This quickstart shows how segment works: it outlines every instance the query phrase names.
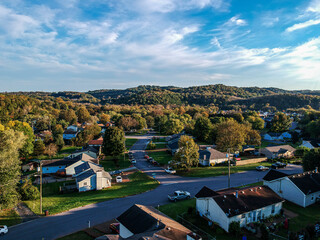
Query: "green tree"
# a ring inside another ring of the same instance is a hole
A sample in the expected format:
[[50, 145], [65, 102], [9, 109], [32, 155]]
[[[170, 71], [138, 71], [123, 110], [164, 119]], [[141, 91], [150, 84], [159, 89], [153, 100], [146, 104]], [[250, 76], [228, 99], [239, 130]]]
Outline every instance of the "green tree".
[[291, 121], [290, 117], [283, 113], [277, 113], [274, 117], [271, 122], [271, 131], [274, 132], [284, 132], [288, 130], [290, 126], [292, 121]]
[[8, 123], [8, 127], [14, 130], [23, 132], [23, 133], [26, 137], [24, 146], [20, 149], [20, 157], [22, 157], [27, 158], [30, 154], [34, 153], [33, 152], [34, 145], [33, 145], [35, 137], [33, 131], [33, 130], [28, 123], [24, 122], [22, 122], [15, 120], [17, 121], [11, 121]]
[[91, 116], [89, 112], [88, 111], [85, 106], [81, 106], [78, 110], [77, 113], [78, 121], [81, 123], [83, 123], [90, 120]]
[[153, 117], [151, 116], [147, 116], [146, 119], [147, 126], [150, 128], [153, 128], [155, 124], [155, 121]]
[[198, 117], [196, 121], [194, 127], [193, 136], [195, 136], [198, 140], [208, 142], [210, 142], [210, 133], [212, 129], [212, 125], [209, 119], [205, 117]]
[[123, 130], [117, 127], [108, 127], [105, 132], [102, 149], [103, 153], [108, 156], [117, 156], [124, 153], [125, 148], [124, 144], [125, 140], [125, 135]]
[[106, 123], [110, 122], [111, 118], [112, 117], [108, 114], [102, 113], [100, 116], [100, 121], [102, 124], [106, 124]]
[[44, 142], [40, 139], [39, 138], [36, 142], [35, 140], [34, 146], [34, 150], [33, 155], [38, 156], [42, 155], [42, 153], [43, 155], [45, 150], [45, 146]]
[[217, 125], [217, 133], [216, 142], [218, 149], [222, 151], [227, 151], [229, 148], [232, 152], [236, 151], [241, 150], [243, 145], [245, 145], [246, 141], [246, 132], [247, 128], [233, 119], [229, 119]]
[[76, 124], [77, 122], [77, 116], [74, 110], [72, 109], [68, 109], [66, 110], [62, 110], [59, 115], [59, 117], [61, 120], [65, 120], [66, 121], [70, 124]]
[[178, 162], [180, 162], [180, 165], [185, 168], [188, 169], [193, 166], [197, 166], [199, 162], [199, 147], [190, 136], [184, 135], [182, 135], [179, 140], [179, 148], [177, 152], [175, 154], [174, 159]]
[[15, 131], [11, 129], [7, 129], [9, 130], [0, 131], [0, 204], [2, 209], [8, 208], [13, 206], [17, 203], [19, 196], [17, 189], [17, 185], [20, 179], [21, 170], [19, 156], [19, 150], [23, 147], [26, 138], [23, 133], [19, 131]]
[[262, 130], [264, 127], [264, 123], [265, 123], [263, 119], [258, 116], [249, 116], [246, 120], [250, 123], [251, 123], [253, 129], [258, 130]]
[[59, 151], [60, 150], [64, 147], [65, 143], [63, 139], [63, 135], [61, 134], [57, 135], [55, 137], [55, 143], [58, 147]]
[[320, 169], [320, 148], [317, 148], [313, 149], [309, 150], [311, 151], [306, 151], [303, 157], [303, 167], [304, 171], [309, 171], [317, 169], [315, 168], [317, 167], [319, 171]]
[[164, 133], [168, 135], [180, 133], [184, 128], [184, 126], [182, 122], [178, 119], [169, 119], [165, 124], [163, 128], [164, 128]]
[[39, 199], [40, 195], [40, 193], [37, 187], [32, 185], [32, 183], [30, 179], [25, 179], [23, 183], [19, 184], [18, 190], [21, 197], [21, 200], [34, 200]]

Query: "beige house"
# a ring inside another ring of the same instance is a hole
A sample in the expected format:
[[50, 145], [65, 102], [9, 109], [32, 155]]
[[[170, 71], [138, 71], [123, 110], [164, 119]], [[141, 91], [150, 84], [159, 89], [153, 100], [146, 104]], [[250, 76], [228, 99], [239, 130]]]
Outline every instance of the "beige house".
[[263, 148], [261, 151], [261, 153], [265, 155], [268, 159], [281, 158], [289, 158], [294, 157], [294, 153], [296, 149], [289, 145], [280, 145], [278, 146], [274, 146]]

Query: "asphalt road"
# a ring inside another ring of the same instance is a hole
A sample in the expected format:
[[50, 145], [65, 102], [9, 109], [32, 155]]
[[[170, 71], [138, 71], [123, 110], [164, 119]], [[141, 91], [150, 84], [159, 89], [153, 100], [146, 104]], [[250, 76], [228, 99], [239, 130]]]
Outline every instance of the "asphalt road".
[[[141, 137], [131, 149], [137, 162], [137, 168], [156, 178], [161, 184], [154, 190], [137, 195], [89, 205], [71, 210], [60, 214], [41, 218], [14, 226], [9, 228], [9, 233], [2, 237], [0, 239], [31, 240], [42, 240], [55, 239], [83, 229], [88, 227], [88, 221], [90, 221], [91, 226], [102, 223], [117, 217], [134, 204], [139, 204], [156, 206], [168, 203], [167, 195], [178, 189], [189, 191], [193, 196], [204, 186], [217, 190], [222, 189], [227, 187], [227, 176], [223, 176], [204, 178], [189, 178], [166, 174], [163, 169], [159, 167], [151, 166], [144, 158], [144, 150], [148, 141], [148, 137]], [[231, 186], [238, 186], [256, 182], [262, 179], [266, 172], [250, 171], [231, 175]], [[302, 172], [301, 166], [290, 165], [282, 171], [290, 174]]]

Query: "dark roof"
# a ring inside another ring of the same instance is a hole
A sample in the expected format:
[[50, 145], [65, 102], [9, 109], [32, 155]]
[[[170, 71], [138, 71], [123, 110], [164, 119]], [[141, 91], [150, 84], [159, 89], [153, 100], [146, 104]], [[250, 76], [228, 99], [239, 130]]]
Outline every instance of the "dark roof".
[[172, 150], [178, 149], [179, 147], [178, 140], [173, 142], [168, 144], [168, 148], [170, 148]]
[[80, 160], [87, 161], [91, 161], [96, 160], [96, 159], [85, 153], [82, 153], [76, 156], [71, 158], [73, 160], [79, 161]]
[[153, 236], [155, 232], [159, 236], [166, 237], [163, 239], [186, 239], [186, 235], [191, 232], [191, 231], [180, 224], [159, 211], [152, 207], [140, 205], [135, 204], [117, 218], [118, 221], [123, 225], [131, 232], [136, 236], [129, 237], [132, 239], [144, 239], [143, 237], [149, 236]]
[[268, 187], [266, 186], [257, 186], [255, 187], [248, 187], [236, 190], [232, 189], [231, 193], [228, 189], [221, 192], [219, 190], [217, 196], [213, 196], [212, 198], [219, 206], [226, 215], [230, 217], [238, 215], [255, 210], [278, 203], [285, 201], [281, 198]]
[[290, 176], [288, 174], [278, 171], [271, 169], [263, 178], [263, 180], [267, 181], [271, 181], [275, 180], [279, 178], [282, 178], [286, 176]]
[[63, 159], [61, 160], [55, 161], [47, 164], [43, 166], [46, 167], [62, 166], [66, 166], [64, 167], [71, 165], [79, 160], [69, 159]]
[[96, 153], [100, 152], [95, 148], [91, 146], [88, 146], [82, 149], [77, 150], [72, 153], [76, 153], [90, 151]]
[[96, 174], [95, 173], [92, 169], [89, 170], [83, 173], [76, 177], [76, 181], [78, 182], [82, 182], [81, 181], [90, 177]]
[[270, 132], [266, 134], [270, 135], [272, 137], [277, 137], [281, 136], [281, 133], [278, 133]]
[[64, 132], [64, 134], [77, 134], [77, 131], [75, 131], [71, 129], [66, 129]]
[[305, 172], [301, 174], [298, 174], [292, 175], [288, 177], [303, 193], [307, 195], [312, 193], [320, 191], [320, 173], [316, 173], [313, 171], [309, 171], [311, 172]]
[[211, 189], [205, 186], [194, 196], [197, 198], [212, 197], [220, 194], [218, 194], [218, 193]]
[[[208, 160], [208, 159], [212, 160], [219, 159], [227, 159], [226, 154], [223, 153], [219, 151], [212, 148], [209, 148], [211, 149], [201, 150], [199, 152], [199, 157], [200, 159]], [[204, 156], [206, 156], [206, 158], [204, 159]]]

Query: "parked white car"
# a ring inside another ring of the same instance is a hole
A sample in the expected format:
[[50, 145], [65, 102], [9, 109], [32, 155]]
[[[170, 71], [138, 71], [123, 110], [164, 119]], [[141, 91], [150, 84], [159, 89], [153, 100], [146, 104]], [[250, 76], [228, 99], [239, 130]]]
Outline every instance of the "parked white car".
[[0, 225], [0, 235], [4, 235], [4, 234], [8, 233], [8, 227], [5, 225]]
[[169, 174], [176, 174], [176, 170], [172, 169], [174, 168], [168, 167], [169, 168], [165, 169], [165, 172]]
[[117, 176], [116, 178], [116, 182], [119, 183], [123, 182], [122, 181], [122, 177], [121, 176]]
[[131, 162], [132, 164], [136, 164], [136, 160], [134, 159], [132, 159]]

